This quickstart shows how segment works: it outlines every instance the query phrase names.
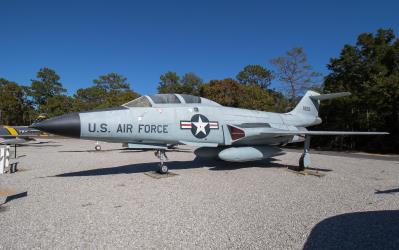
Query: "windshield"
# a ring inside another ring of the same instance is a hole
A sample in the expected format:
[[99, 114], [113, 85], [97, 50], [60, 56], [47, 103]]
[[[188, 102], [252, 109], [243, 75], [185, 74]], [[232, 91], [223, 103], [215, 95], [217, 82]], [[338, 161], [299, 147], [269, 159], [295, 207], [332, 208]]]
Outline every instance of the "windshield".
[[180, 94], [180, 95], [184, 100], [187, 103], [201, 103], [201, 98], [197, 96], [194, 96], [186, 94]]
[[146, 96], [142, 96], [125, 104], [123, 104], [123, 106], [128, 107], [150, 107], [152, 106], [150, 102]]
[[154, 103], [157, 104], [179, 104], [181, 103], [177, 96], [173, 94], [158, 94], [150, 96], [149, 96]]

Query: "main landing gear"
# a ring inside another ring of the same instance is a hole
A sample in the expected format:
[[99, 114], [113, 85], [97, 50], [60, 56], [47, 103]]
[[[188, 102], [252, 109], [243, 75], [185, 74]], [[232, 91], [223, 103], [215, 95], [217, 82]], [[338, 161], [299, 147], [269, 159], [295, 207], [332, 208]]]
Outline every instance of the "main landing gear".
[[159, 170], [157, 171], [161, 174], [167, 174], [168, 172], [168, 168], [166, 164], [165, 163], [168, 159], [168, 157], [166, 155], [166, 150], [164, 149], [159, 149], [155, 151], [155, 155], [160, 161], [159, 166]]
[[304, 147], [304, 151], [299, 160], [299, 166], [298, 171], [304, 171], [306, 167], [307, 168], [310, 167], [311, 161], [309, 150], [310, 148], [310, 137], [311, 136], [307, 135], [305, 137]]

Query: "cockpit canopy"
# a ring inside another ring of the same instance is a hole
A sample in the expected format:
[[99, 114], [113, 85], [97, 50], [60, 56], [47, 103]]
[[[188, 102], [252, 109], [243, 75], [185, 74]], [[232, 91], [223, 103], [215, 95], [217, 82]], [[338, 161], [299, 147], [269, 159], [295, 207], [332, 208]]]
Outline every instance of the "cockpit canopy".
[[132, 107], [153, 107], [169, 105], [180, 105], [195, 104], [203, 106], [222, 106], [215, 102], [208, 99], [196, 96], [185, 94], [156, 94], [149, 96], [142, 96], [136, 99], [122, 105], [129, 108]]

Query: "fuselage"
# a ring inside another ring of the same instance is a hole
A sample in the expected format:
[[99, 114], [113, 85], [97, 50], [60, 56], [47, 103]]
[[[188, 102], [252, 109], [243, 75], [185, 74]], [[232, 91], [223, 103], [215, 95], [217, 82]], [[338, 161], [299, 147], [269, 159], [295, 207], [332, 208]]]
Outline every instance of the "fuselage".
[[[316, 124], [320, 121], [317, 116], [307, 114], [303, 115], [299, 112], [282, 114], [237, 108], [226, 107], [205, 98], [181, 94], [162, 94], [151, 96], [143, 96], [116, 108], [109, 110], [99, 110], [70, 114], [46, 120], [33, 126], [39, 129], [55, 134], [92, 140], [138, 144], [197, 144], [201, 147], [211, 147], [235, 145], [243, 146], [248, 145], [272, 145], [285, 144], [296, 140], [293, 135], [269, 136], [250, 136], [248, 133], [256, 133], [256, 131], [285, 130], [302, 130], [307, 126]], [[245, 130], [247, 134], [243, 136]]]
[[[114, 142], [147, 143], [155, 143], [178, 144], [182, 142], [203, 143], [212, 143], [220, 145], [231, 145], [227, 139], [229, 131], [226, 125], [251, 126], [268, 127], [272, 129], [293, 130], [297, 130], [308, 122], [292, 118], [290, 114], [282, 114], [227, 107], [223, 107], [192, 105], [183, 105], [169, 106], [165, 107], [139, 107], [127, 108], [123, 107], [117, 110], [105, 111], [84, 112], [79, 114], [80, 122], [80, 138], [87, 139]], [[283, 137], [249, 141], [243, 140], [237, 143], [243, 145], [278, 144], [289, 142], [292, 138], [292, 136]], [[199, 116], [205, 127], [202, 131], [197, 125]]]

